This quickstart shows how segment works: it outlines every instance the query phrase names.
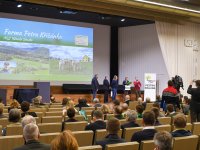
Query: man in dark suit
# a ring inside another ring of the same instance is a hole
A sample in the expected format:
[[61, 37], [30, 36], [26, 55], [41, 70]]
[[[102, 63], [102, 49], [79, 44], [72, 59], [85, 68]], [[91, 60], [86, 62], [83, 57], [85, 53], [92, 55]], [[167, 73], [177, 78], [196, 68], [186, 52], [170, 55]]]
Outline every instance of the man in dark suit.
[[137, 131], [139, 132], [134, 133], [131, 139], [131, 141], [136, 141], [140, 143], [141, 141], [148, 140], [152, 140], [154, 136], [154, 134], [158, 131], [156, 131], [154, 126], [155, 120], [155, 114], [151, 111], [146, 111], [143, 115], [143, 121], [144, 127], [142, 131]]
[[[197, 81], [192, 80], [190, 84], [187, 91], [188, 94], [191, 94], [190, 110], [191, 119], [192, 123], [198, 121], [196, 122], [200, 122], [200, 80], [195, 80]], [[196, 85], [196, 88], [192, 88], [192, 85], [194, 81]]]
[[35, 150], [48, 150], [52, 149], [50, 147], [50, 145], [41, 143], [39, 141], [39, 130], [37, 125], [33, 123], [30, 123], [26, 125], [25, 126], [23, 130], [23, 136], [25, 140], [25, 145], [22, 146], [14, 149], [15, 150], [26, 150], [30, 149]]
[[110, 84], [107, 78], [107, 76], [105, 76], [105, 79], [103, 81], [104, 95], [104, 103], [108, 103], [108, 98], [110, 86]]
[[99, 110], [95, 110], [93, 113], [93, 118], [92, 119], [93, 123], [90, 123], [90, 124], [86, 126], [85, 130], [93, 130], [94, 132], [98, 129], [106, 129], [106, 124], [103, 119], [103, 113]]
[[139, 126], [136, 122], [137, 116], [137, 112], [133, 110], [128, 110], [128, 112], [126, 114], [126, 118], [128, 122], [122, 125], [121, 126], [122, 129], [126, 128], [139, 127]]
[[120, 129], [120, 124], [119, 120], [115, 118], [112, 118], [107, 121], [107, 125], [106, 129], [108, 133], [108, 134], [105, 138], [105, 139], [96, 142], [96, 145], [101, 145], [103, 149], [104, 150], [105, 150], [106, 145], [109, 144], [123, 143], [126, 141], [118, 136], [118, 133]]
[[98, 74], [95, 74], [95, 75], [92, 80], [91, 82], [93, 97], [93, 99], [97, 97], [96, 96], [99, 86], [98, 78]]

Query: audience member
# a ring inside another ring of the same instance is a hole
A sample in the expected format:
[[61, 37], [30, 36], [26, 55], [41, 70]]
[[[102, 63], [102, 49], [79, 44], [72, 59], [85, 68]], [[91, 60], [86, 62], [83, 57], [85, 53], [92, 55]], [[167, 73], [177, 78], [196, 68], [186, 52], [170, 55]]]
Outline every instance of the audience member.
[[67, 120], [64, 121], [66, 122], [76, 122], [77, 120], [75, 118], [75, 114], [76, 112], [74, 108], [69, 108], [67, 111], [67, 115], [69, 119]]
[[105, 150], [106, 145], [109, 144], [124, 143], [125, 141], [125, 140], [120, 138], [118, 135], [118, 133], [120, 129], [120, 124], [119, 120], [115, 118], [112, 118], [108, 120], [107, 123], [106, 128], [108, 135], [103, 140], [99, 141], [96, 142], [96, 145], [100, 145], [104, 148], [102, 149]]
[[123, 112], [122, 114], [125, 118], [126, 116], [126, 115], [129, 109], [128, 108], [128, 104], [126, 103], [124, 103], [121, 105], [122, 109], [122, 113]]
[[189, 115], [190, 107], [190, 98], [189, 100], [188, 96], [184, 96], [183, 100], [182, 109], [182, 110], [185, 115]]
[[174, 105], [172, 104], [168, 104], [167, 107], [167, 112], [165, 116], [168, 117], [172, 117], [178, 114], [174, 111]]
[[94, 110], [93, 114], [92, 123], [90, 123], [90, 124], [86, 126], [85, 130], [93, 130], [94, 132], [98, 129], [106, 129], [106, 124], [103, 119], [103, 113], [99, 110]]
[[107, 116], [107, 114], [110, 114], [110, 110], [108, 106], [109, 105], [104, 104], [102, 105], [100, 110], [101, 110], [104, 116], [104, 120], [108, 119]]
[[161, 125], [161, 124], [158, 119], [159, 115], [159, 113], [160, 113], [158, 108], [156, 107], [152, 107], [151, 111], [153, 111], [155, 115], [155, 121], [154, 126], [158, 126]]
[[88, 105], [86, 100], [81, 98], [78, 99], [78, 104], [74, 107], [79, 107], [80, 110], [82, 107], [89, 107], [89, 105]]
[[131, 96], [127, 95], [125, 97], [125, 104], [126, 102], [128, 106], [130, 104], [128, 103], [132, 100], [130, 100], [130, 97]]
[[33, 106], [38, 107], [42, 105], [46, 105], [43, 103], [42, 102], [42, 95], [41, 97], [40, 95], [32, 99]]
[[138, 97], [137, 102], [138, 100], [138, 105], [142, 105], [143, 101], [142, 97]]
[[54, 96], [52, 95], [50, 95], [50, 102], [52, 103], [56, 103], [56, 100]]
[[52, 140], [51, 145], [51, 150], [78, 150], [78, 143], [76, 139], [73, 135], [71, 131], [69, 130], [65, 130], [67, 131], [64, 131], [57, 136], [57, 137]]
[[19, 109], [20, 107], [20, 105], [16, 99], [13, 99], [11, 103], [10, 102], [10, 107], [8, 107], [8, 112], [12, 109], [16, 108]]
[[33, 116], [29, 115], [27, 115], [23, 117], [21, 122], [23, 129], [25, 126], [26, 125], [30, 123], [36, 124], [36, 120]]
[[26, 150], [30, 149], [37, 150], [50, 150], [50, 148], [51, 150], [50, 145], [44, 144], [39, 142], [39, 139], [40, 135], [39, 130], [37, 125], [33, 123], [30, 123], [26, 125], [25, 126], [23, 129], [23, 136], [25, 141], [25, 145], [22, 146], [14, 149], [15, 150]]
[[160, 107], [159, 103], [155, 102], [154, 104], [153, 102], [153, 107], [155, 107], [159, 109], [159, 117], [165, 117], [165, 115], [164, 114], [160, 112]]
[[126, 117], [127, 123], [126, 123], [122, 125], [121, 126], [122, 129], [126, 128], [135, 127], [139, 127], [139, 126], [136, 122], [137, 116], [137, 112], [133, 110], [128, 110], [126, 114]]
[[7, 118], [9, 117], [3, 114], [4, 108], [4, 106], [1, 102], [0, 105], [0, 118]]
[[8, 118], [10, 126], [12, 124], [18, 125], [21, 125], [20, 121], [21, 117], [20, 111], [18, 109], [14, 108], [15, 109], [11, 109], [9, 113], [9, 118]]
[[156, 146], [154, 150], [172, 150], [172, 137], [170, 133], [166, 131], [162, 131], [157, 133], [154, 135], [154, 142], [155, 146]]
[[141, 141], [146, 140], [152, 140], [154, 136], [154, 135], [156, 132], [154, 125], [155, 121], [155, 114], [151, 111], [146, 111], [145, 113], [144, 111], [143, 118], [143, 125], [144, 127], [142, 131], [137, 131], [139, 132], [134, 133], [131, 139], [131, 141], [136, 141], [140, 143]]
[[142, 104], [144, 108], [145, 111], [146, 107], [147, 103], [151, 103], [151, 99], [148, 97], [147, 96], [145, 102], [142, 103]]
[[118, 106], [114, 108], [114, 117], [120, 120], [123, 119], [125, 119], [123, 115], [122, 116], [123, 111], [121, 106]]
[[186, 116], [182, 114], [177, 114], [173, 119], [175, 129], [172, 133], [172, 136], [174, 137], [178, 137], [189, 136], [193, 134], [189, 131], [188, 131], [185, 129], [187, 122]]
[[94, 98], [93, 103], [94, 101], [94, 106], [92, 107], [101, 107], [102, 106], [98, 98]]
[[26, 101], [23, 101], [21, 104], [21, 111], [22, 109], [21, 117], [24, 117], [26, 115], [30, 115], [34, 117], [37, 117], [37, 114], [34, 112], [29, 112], [30, 107], [30, 103]]
[[142, 114], [144, 110], [144, 107], [142, 105], [138, 105], [137, 104], [136, 109], [138, 116], [136, 117], [141, 118], [142, 118], [143, 114]]

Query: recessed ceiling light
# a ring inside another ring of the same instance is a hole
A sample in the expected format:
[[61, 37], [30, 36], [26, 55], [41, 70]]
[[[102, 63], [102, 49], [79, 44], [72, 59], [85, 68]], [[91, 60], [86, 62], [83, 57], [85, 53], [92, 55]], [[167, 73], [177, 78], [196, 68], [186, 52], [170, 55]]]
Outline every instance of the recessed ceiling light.
[[121, 22], [124, 22], [125, 20], [125, 18], [121, 19]]
[[22, 4], [18, 4], [17, 7], [20, 8], [22, 7]]

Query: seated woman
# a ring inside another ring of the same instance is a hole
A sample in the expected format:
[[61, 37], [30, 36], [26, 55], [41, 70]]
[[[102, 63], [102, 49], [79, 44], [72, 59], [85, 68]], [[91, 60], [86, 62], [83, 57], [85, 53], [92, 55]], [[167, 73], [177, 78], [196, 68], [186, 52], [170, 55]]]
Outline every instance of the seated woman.
[[10, 107], [8, 107], [8, 112], [12, 109], [16, 108], [19, 109], [20, 107], [20, 105], [16, 99], [13, 99], [11, 103], [10, 102]]
[[[20, 110], [19, 110], [15, 108], [13, 109], [11, 109], [9, 113], [9, 119], [8, 117], [9, 124], [7, 125], [21, 125], [20, 119], [21, 121], [21, 115]], [[6, 134], [6, 128], [3, 128], [2, 133], [3, 136], [7, 135]]]
[[154, 126], [158, 126], [161, 125], [161, 124], [158, 119], [159, 115], [159, 113], [160, 113], [158, 108], [154, 107], [150, 110], [154, 112], [155, 116], [155, 121]]
[[110, 110], [108, 105], [104, 104], [102, 105], [100, 110], [101, 110], [104, 116], [104, 120], [105, 120], [109, 119], [107, 118], [107, 114], [110, 114]]
[[34, 117], [37, 117], [37, 114], [34, 112], [29, 112], [30, 107], [30, 103], [26, 101], [23, 101], [21, 104], [21, 111], [22, 109], [21, 117], [24, 117], [26, 115], [30, 115]]
[[143, 115], [142, 114], [144, 110], [144, 109], [143, 105], [140, 105], [140, 104], [136, 106], [136, 110], [138, 114], [137, 118], [138, 116], [138, 118], [142, 118]]
[[125, 119], [122, 113], [123, 113], [123, 110], [121, 106], [118, 106], [114, 108], [114, 117], [120, 120], [123, 119]]
[[65, 130], [67, 131], [64, 131], [57, 136], [57, 137], [52, 140], [51, 145], [51, 150], [78, 150], [78, 143], [76, 139], [73, 135], [71, 131], [69, 130]]
[[174, 118], [174, 124], [175, 130], [171, 133], [173, 137], [180, 137], [189, 136], [193, 134], [189, 131], [185, 129], [187, 122], [186, 116], [182, 114], [177, 114]]

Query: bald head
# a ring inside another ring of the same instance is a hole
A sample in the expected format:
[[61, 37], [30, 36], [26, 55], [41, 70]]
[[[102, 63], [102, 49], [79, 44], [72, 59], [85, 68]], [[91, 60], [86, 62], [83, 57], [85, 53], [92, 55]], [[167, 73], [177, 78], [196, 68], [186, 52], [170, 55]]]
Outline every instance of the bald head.
[[26, 125], [25, 126], [23, 129], [23, 135], [26, 142], [30, 141], [31, 140], [38, 140], [39, 138], [39, 134], [40, 136], [39, 130], [37, 125], [33, 123], [30, 123]]
[[130, 100], [130, 96], [128, 95], [126, 95], [125, 98], [125, 100]]
[[25, 115], [27, 116], [23, 117], [22, 121], [21, 121], [23, 129], [25, 126], [26, 125], [30, 123], [36, 124], [36, 120], [33, 116], [29, 115]]

